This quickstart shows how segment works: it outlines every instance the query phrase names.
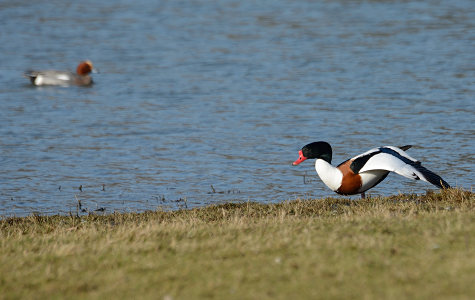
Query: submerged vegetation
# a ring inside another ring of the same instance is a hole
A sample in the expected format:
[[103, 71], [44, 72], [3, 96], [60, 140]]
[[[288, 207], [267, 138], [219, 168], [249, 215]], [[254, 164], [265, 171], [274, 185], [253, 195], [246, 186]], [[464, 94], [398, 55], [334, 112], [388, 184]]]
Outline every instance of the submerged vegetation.
[[290, 201], [277, 204], [239, 203], [212, 206], [187, 210], [101, 215], [73, 216], [31, 216], [23, 218], [4, 218], [0, 223], [0, 298], [94, 298], [113, 297], [124, 298], [183, 299], [207, 298], [224, 299], [354, 298], [377, 299], [471, 299], [475, 297], [475, 218], [474, 193], [459, 189], [451, 189], [424, 195], [399, 195], [391, 197], [376, 197], [353, 201], [343, 198], [333, 198]]

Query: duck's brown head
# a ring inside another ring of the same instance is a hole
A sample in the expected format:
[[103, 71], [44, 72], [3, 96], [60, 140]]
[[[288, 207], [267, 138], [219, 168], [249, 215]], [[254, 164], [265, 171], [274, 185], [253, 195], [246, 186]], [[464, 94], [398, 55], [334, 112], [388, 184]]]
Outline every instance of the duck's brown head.
[[95, 71], [95, 70], [91, 61], [87, 60], [80, 63], [77, 68], [77, 74], [78, 74], [83, 76]]

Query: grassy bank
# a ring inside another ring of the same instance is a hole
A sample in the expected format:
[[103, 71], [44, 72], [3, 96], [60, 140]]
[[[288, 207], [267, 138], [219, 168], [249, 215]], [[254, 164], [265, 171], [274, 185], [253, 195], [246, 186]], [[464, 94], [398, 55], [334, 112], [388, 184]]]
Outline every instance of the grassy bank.
[[191, 299], [202, 298], [229, 299], [316, 299], [358, 298], [373, 299], [475, 299], [475, 198], [473, 193], [460, 190], [448, 190], [439, 193], [420, 196], [408, 195], [352, 201], [342, 198], [287, 202], [273, 205], [265, 205], [253, 203], [231, 204], [170, 212], [150, 212], [138, 214], [116, 214], [101, 216], [92, 215], [80, 217], [68, 216], [11, 218], [0, 220], [0, 298], [113, 298]]

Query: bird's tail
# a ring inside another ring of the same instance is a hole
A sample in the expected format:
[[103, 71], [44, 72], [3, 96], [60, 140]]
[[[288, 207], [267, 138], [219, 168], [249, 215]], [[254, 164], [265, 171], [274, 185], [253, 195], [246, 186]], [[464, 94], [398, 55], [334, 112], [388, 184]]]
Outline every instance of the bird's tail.
[[411, 148], [413, 146], [411, 145], [406, 145], [405, 146], [401, 146], [397, 147], [399, 148], [404, 151], [405, 151]]
[[38, 76], [37, 72], [30, 70], [28, 70], [23, 73], [23, 75], [24, 77], [30, 79], [31, 82], [34, 83], [37, 76]]

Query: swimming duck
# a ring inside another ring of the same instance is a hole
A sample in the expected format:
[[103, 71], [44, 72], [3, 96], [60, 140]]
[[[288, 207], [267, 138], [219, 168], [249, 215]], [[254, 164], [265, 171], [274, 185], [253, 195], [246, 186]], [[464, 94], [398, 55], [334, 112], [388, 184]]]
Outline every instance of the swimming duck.
[[88, 74], [92, 72], [95, 73], [96, 71], [93, 66], [92, 62], [87, 60], [80, 63], [77, 68], [75, 73], [66, 71], [48, 70], [44, 70], [38, 71], [30, 70], [24, 73], [25, 78], [29, 78], [32, 84], [37, 86], [48, 85], [59, 85], [63, 86], [72, 85], [84, 86], [91, 85], [93, 82], [92, 77]]
[[440, 188], [450, 188], [450, 185], [438, 175], [422, 166], [420, 162], [408, 155], [405, 151], [411, 147], [410, 145], [400, 147], [386, 146], [372, 149], [343, 162], [336, 167], [331, 165], [332, 153], [332, 147], [326, 142], [320, 141], [305, 145], [299, 152], [299, 158], [293, 163], [294, 167], [307, 159], [316, 159], [315, 166], [316, 171], [322, 181], [331, 189], [337, 193], [343, 195], [350, 195], [361, 194], [361, 198], [365, 198], [365, 192], [378, 184], [385, 179], [390, 172], [394, 172], [405, 177], [417, 180], [422, 180], [430, 183]]

